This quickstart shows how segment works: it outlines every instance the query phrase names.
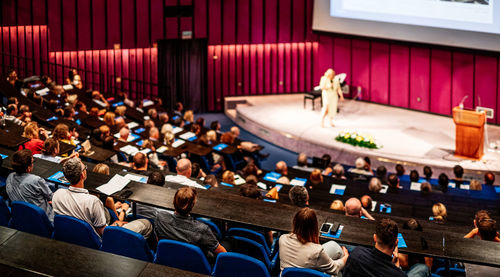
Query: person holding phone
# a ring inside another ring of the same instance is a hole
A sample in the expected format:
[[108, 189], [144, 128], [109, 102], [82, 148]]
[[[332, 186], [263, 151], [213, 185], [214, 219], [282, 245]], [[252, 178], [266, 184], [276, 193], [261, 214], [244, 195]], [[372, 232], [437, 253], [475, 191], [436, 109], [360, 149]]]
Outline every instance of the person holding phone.
[[345, 247], [341, 247], [334, 241], [330, 241], [322, 245], [319, 242], [319, 236], [320, 232], [317, 219], [316, 212], [312, 209], [305, 207], [298, 211], [293, 218], [293, 228], [292, 233], [280, 236], [279, 245], [280, 269], [282, 272], [287, 267], [307, 268], [314, 269], [328, 274], [336, 276], [346, 263], [349, 253]]
[[424, 264], [418, 263], [414, 265], [406, 272], [402, 270], [399, 263], [398, 240], [398, 226], [393, 220], [387, 219], [382, 219], [377, 223], [375, 233], [373, 237], [375, 244], [375, 248], [370, 248], [359, 246], [354, 249], [347, 260], [343, 274], [344, 277], [349, 277], [354, 276], [358, 277], [367, 276], [418, 276], [430, 276], [430, 269]]

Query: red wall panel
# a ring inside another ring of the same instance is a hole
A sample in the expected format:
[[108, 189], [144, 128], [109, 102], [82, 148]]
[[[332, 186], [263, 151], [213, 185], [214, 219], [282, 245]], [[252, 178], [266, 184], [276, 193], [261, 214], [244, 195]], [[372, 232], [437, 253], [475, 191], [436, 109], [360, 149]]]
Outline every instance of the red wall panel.
[[43, 25], [47, 24], [46, 11], [46, 0], [32, 0], [33, 6], [32, 10], [33, 16], [33, 25]]
[[[78, 16], [77, 22], [78, 28], [77, 26], [78, 44], [78, 49], [83, 50], [87, 50], [91, 49], [91, 36], [92, 32], [91, 27], [91, 21], [90, 16], [91, 12], [90, 7], [91, 0], [80, 0], [77, 2]], [[109, 30], [108, 32], [108, 37], [110, 37]], [[119, 24], [114, 25], [119, 27]], [[109, 11], [108, 13], [108, 19], [109, 17]], [[113, 1], [109, 1], [109, 3]]]
[[[151, 9], [150, 14], [151, 14], [150, 23], [151, 39], [151, 43], [156, 43], [158, 40], [163, 38], [164, 30], [163, 31], [164, 23], [164, 13], [163, 15], [164, 8], [162, 0], [150, 0]], [[196, 4], [195, 14], [195, 18], [203, 16], [197, 12], [198, 8]], [[200, 17], [200, 21], [198, 24], [205, 26]], [[195, 31], [199, 31], [196, 28]], [[199, 1], [201, 0], [197, 0], [195, 1]], [[206, 17], [205, 20], [206, 22]]]
[[409, 47], [402, 45], [394, 44], [390, 46], [390, 63], [389, 67], [390, 73], [390, 95], [389, 104], [397, 106], [406, 108], [408, 107], [409, 97]]
[[[31, 8], [32, 10], [31, 4], [31, 0], [17, 0], [17, 8], [18, 6], [17, 13], [17, 25], [30, 25], [32, 24], [31, 19]], [[12, 2], [14, 2], [15, 1], [10, 1]], [[9, 1], [5, 1], [8, 2], [10, 2]]]
[[452, 57], [453, 61], [452, 82], [452, 99], [451, 106], [454, 107], [458, 105], [462, 100], [465, 96], [468, 96], [464, 103], [464, 107], [471, 109], [473, 106], [473, 92], [474, 87], [473, 83], [474, 77], [474, 56], [471, 54], [459, 52], [454, 52]]
[[237, 35], [237, 40], [236, 38], [237, 43], [250, 43], [250, 15], [251, 11], [250, 6], [250, 0], [237, 0], [237, 25], [236, 29]]
[[360, 98], [364, 100], [370, 100], [370, 45], [368, 41], [364, 40], [358, 40], [356, 39], [352, 41], [352, 81], [351, 85], [354, 89], [358, 90], [358, 86], [361, 91]]
[[65, 0], [67, 1], [62, 1], [62, 23], [63, 21], [62, 28], [63, 50], [68, 51], [76, 49], [77, 45], [77, 38], [76, 15], [76, 5], [75, 1], [69, 1]]
[[446, 50], [439, 50], [433, 49], [431, 52], [431, 70], [430, 74], [431, 78], [430, 89], [431, 89], [430, 106], [430, 111], [434, 113], [445, 114], [450, 115], [452, 106], [451, 106], [452, 66], [452, 59], [451, 52]]
[[430, 51], [426, 48], [416, 47], [411, 47], [410, 52], [410, 108], [425, 111], [429, 110], [430, 79], [430, 64], [429, 55]]
[[211, 46], [209, 45], [207, 49], [207, 96], [208, 110], [216, 110], [215, 106], [214, 73], [214, 64], [215, 50], [215, 46]]
[[264, 0], [252, 0], [251, 3], [251, 42], [254, 43], [262, 43], [264, 40]]
[[[93, 27], [92, 34], [93, 49], [102, 49], [106, 48], [106, 32], [104, 27], [106, 23], [105, 18], [106, 17], [105, 10], [105, 2], [100, 0], [92, 0], [92, 17]], [[127, 14], [127, 21], [133, 23], [133, 14], [131, 15]], [[133, 34], [134, 30], [132, 26], [132, 28], [123, 30], [129, 34]], [[121, 5], [125, 5], [128, 1], [123, 1]], [[126, 36], [125, 32], [123, 36]]]
[[278, 9], [280, 12], [279, 11], [278, 36], [278, 41], [281, 42], [289, 42], [291, 41], [292, 29], [292, 8], [293, 8], [291, 0], [279, 0], [278, 5], [279, 5]]
[[[121, 44], [121, 27], [120, 22], [121, 24], [120, 11], [121, 13], [120, 6], [120, 0], [106, 0], [107, 8], [106, 25], [108, 37], [107, 35], [107, 48], [114, 48], [114, 44]], [[161, 26], [155, 26], [154, 29], [161, 28]]]
[[386, 43], [372, 42], [370, 54], [371, 54], [371, 61], [370, 68], [371, 72], [370, 77], [370, 85], [371, 89], [370, 98], [371, 101], [384, 104], [388, 104], [389, 94], [389, 45]]
[[136, 32], [135, 25], [135, 0], [121, 0], [121, 33], [122, 43], [121, 48], [135, 48], [135, 30]]
[[[149, 12], [149, 8], [148, 1], [136, 1], [135, 15], [136, 15], [137, 40], [134, 47], [139, 48], [150, 47], [150, 39], [149, 35], [150, 31], [149, 20], [150, 19]], [[153, 29], [155, 28], [150, 28]]]
[[236, 39], [236, 0], [223, 0], [222, 3], [222, 42], [225, 44], [233, 43]]
[[277, 33], [278, 21], [277, 23], [278, 18], [276, 14], [278, 10], [277, 3], [278, 0], [265, 0], [264, 3], [264, 20], [265, 24], [264, 33], [264, 42], [268, 43], [272, 43], [277, 41]]
[[61, 28], [62, 24], [61, 11], [61, 0], [48, 0], [48, 16], [47, 21], [50, 34], [50, 51], [60, 51], [62, 48], [62, 39]]
[[193, 30], [195, 39], [196, 38], [206, 38], [207, 36], [207, 1], [205, 0], [195, 0], [193, 1], [194, 7], [194, 30]]
[[208, 44], [220, 44], [222, 40], [221, 35], [222, 18], [221, 13], [222, 9], [221, 2], [223, 0], [212, 0], [208, 2], [208, 10], [207, 12], [210, 16], [208, 22]]
[[304, 17], [304, 12], [306, 8], [305, 0], [293, 0], [292, 3], [293, 9], [292, 14], [293, 12], [292, 23], [292, 41], [297, 42], [299, 42], [304, 41], [305, 37], [306, 21], [306, 17]]
[[[498, 75], [497, 70], [498, 67], [497, 62], [497, 57], [491, 56], [480, 55], [476, 55], [475, 60], [475, 75], [474, 90], [475, 92], [474, 97], [474, 107], [480, 106], [496, 109], [497, 97], [497, 77]], [[489, 119], [488, 122], [495, 122], [495, 119]]]

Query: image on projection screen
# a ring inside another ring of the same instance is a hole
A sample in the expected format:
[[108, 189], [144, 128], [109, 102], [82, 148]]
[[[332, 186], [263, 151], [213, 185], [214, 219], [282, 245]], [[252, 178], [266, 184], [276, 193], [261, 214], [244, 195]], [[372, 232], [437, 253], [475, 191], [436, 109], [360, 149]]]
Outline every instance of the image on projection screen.
[[469, 31], [500, 34], [500, 25], [498, 19], [500, 15], [500, 5], [494, 5], [494, 1], [490, 0], [375, 0], [330, 0], [330, 16], [351, 19], [375, 21], [431, 27]]

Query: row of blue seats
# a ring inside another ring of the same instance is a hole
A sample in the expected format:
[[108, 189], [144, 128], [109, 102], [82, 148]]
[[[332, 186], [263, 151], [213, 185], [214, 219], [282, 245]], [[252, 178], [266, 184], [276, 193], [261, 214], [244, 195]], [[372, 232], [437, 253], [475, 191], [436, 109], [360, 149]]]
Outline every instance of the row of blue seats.
[[[218, 255], [213, 269], [199, 247], [187, 243], [164, 239], [159, 241], [156, 254], [150, 249], [145, 239], [142, 235], [121, 227], [111, 226], [106, 227], [101, 240], [92, 227], [86, 222], [70, 216], [55, 215], [53, 227], [42, 209], [32, 204], [13, 200], [10, 210], [0, 196], [0, 225], [10, 227], [21, 231], [62, 241], [115, 254], [190, 271], [202, 274], [218, 276], [234, 276], [237, 272], [237, 276], [271, 276], [270, 272], [277, 264], [277, 255], [251, 239], [239, 236], [237, 234], [243, 235], [247, 234], [244, 228], [233, 228], [227, 232], [243, 248], [241, 252], [222, 253]], [[328, 276], [317, 271], [305, 269], [287, 269], [283, 276], [305, 276], [304, 274], [311, 276]], [[263, 254], [259, 258], [252, 257], [243, 253], [255, 253], [255, 248]], [[261, 234], [249, 230], [249, 237], [255, 236], [259, 239], [265, 239]], [[269, 255], [274, 255], [276, 259], [270, 260]]]

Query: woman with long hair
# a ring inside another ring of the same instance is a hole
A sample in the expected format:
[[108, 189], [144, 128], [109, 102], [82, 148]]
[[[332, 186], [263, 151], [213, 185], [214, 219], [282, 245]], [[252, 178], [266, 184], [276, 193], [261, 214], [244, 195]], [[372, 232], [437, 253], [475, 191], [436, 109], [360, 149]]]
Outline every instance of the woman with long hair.
[[333, 120], [337, 112], [337, 106], [339, 98], [342, 102], [344, 100], [341, 88], [339, 79], [335, 77], [335, 71], [332, 69], [328, 69], [323, 76], [320, 81], [320, 87], [322, 91], [322, 103], [323, 105], [321, 113], [322, 115], [321, 126], [324, 127], [324, 120], [328, 114], [328, 116], [330, 119], [330, 123], [333, 128], [334, 126]]
[[319, 230], [317, 217], [315, 211], [307, 207], [298, 210], [293, 219], [293, 226], [292, 233], [280, 236], [279, 245], [280, 268], [281, 272], [285, 268], [289, 267], [306, 268], [314, 269], [332, 275], [337, 275], [344, 266], [349, 255], [347, 249], [344, 247], [341, 248], [336, 242], [330, 241], [322, 245], [319, 242]]

